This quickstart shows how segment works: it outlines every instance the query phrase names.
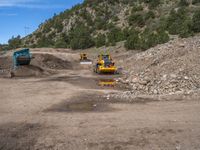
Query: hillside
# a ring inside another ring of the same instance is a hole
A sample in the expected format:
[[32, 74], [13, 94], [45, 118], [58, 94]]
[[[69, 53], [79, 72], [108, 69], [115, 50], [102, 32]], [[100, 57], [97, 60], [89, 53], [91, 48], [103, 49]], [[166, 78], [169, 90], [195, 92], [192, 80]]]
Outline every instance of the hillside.
[[145, 50], [156, 45], [168, 42], [172, 35], [178, 35], [181, 37], [187, 37], [192, 36], [196, 33], [200, 32], [200, 0], [160, 0], [148, 1], [150, 0], [85, 0], [82, 4], [78, 4], [71, 9], [63, 12], [46, 21], [42, 24], [39, 27], [36, 31], [22, 40], [23, 46], [34, 47], [53, 47], [62, 48], [83, 49], [95, 46], [100, 47], [104, 45], [108, 46], [113, 45], [120, 41], [126, 41], [124, 46], [128, 49], [140, 49]]

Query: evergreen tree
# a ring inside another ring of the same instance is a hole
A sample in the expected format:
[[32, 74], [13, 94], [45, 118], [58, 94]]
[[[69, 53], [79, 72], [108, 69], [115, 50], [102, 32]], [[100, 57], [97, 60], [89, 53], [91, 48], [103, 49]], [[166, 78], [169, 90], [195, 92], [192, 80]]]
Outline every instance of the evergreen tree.
[[95, 46], [98, 47], [104, 46], [106, 43], [106, 36], [104, 34], [100, 34], [96, 37], [95, 42]]
[[20, 35], [19, 35], [16, 37], [13, 36], [11, 39], [8, 40], [9, 48], [10, 49], [15, 49], [20, 47], [22, 43]]
[[70, 47], [73, 49], [84, 49], [89, 48], [93, 46], [94, 46], [94, 42], [90, 33], [89, 28], [83, 25], [79, 25], [77, 26], [71, 31], [70, 36], [71, 41], [70, 42]]

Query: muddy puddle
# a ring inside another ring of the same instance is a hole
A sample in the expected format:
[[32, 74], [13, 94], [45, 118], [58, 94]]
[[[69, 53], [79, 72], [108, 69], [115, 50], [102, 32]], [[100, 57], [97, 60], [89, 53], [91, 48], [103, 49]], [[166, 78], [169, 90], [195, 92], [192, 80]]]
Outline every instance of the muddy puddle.
[[54, 105], [43, 112], [82, 112], [80, 113], [89, 112], [109, 112], [116, 111], [118, 110], [112, 107], [111, 106], [112, 103], [107, 102], [105, 99], [105, 98], [95, 95], [85, 95], [83, 96], [78, 96], [74, 97], [71, 99], [65, 102], [64, 102]]
[[60, 103], [56, 104], [45, 110], [43, 111], [46, 112], [61, 112], [74, 113], [78, 113], [101, 112], [107, 112], [120, 111], [120, 109], [119, 108], [115, 108], [116, 105], [121, 104], [125, 104], [129, 105], [133, 104], [142, 105], [148, 104], [148, 103], [157, 101], [156, 99], [150, 98], [136, 97], [133, 101], [129, 101], [120, 99], [118, 99], [111, 97], [108, 100], [107, 96], [98, 94], [90, 94], [82, 93], [82, 95], [80, 94], [79, 96], [75, 96]]
[[61, 77], [57, 77], [45, 79], [40, 80], [39, 82], [43, 81], [44, 82], [66, 82], [74, 85], [75, 86], [84, 87], [82, 88], [91, 89], [108, 89], [123, 90], [121, 91], [127, 90], [127, 87], [125, 87], [119, 83], [117, 82], [117, 78], [104, 76], [102, 77], [91, 77], [73, 76], [59, 76]]
[[110, 105], [107, 104], [102, 102], [100, 103], [98, 102], [86, 101], [84, 102], [76, 102], [63, 104], [63, 103], [59, 105], [53, 107], [49, 109], [48, 110], [48, 111], [63, 112], [104, 112], [113, 111], [114, 109], [108, 106]]

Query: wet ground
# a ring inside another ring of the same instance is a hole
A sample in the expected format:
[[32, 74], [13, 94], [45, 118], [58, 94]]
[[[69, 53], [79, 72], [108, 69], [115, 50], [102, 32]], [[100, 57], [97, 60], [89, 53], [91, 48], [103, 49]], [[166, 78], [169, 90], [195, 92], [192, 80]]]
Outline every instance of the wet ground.
[[[86, 76], [79, 74], [80, 75], [75, 74], [72, 74], [68, 75], [64, 75], [60, 76], [60, 75], [47, 78], [43, 78], [38, 80], [38, 82], [56, 82], [69, 83], [74, 85], [72, 86], [76, 86], [88, 89], [109, 89], [118, 90], [122, 91], [130, 89], [128, 88], [130, 87], [123, 85], [125, 84], [121, 84], [118, 82], [118, 78], [122, 77], [122, 75], [111, 75], [113, 74], [101, 75], [94, 74], [91, 76]], [[18, 78], [15, 79], [19, 79], [19, 76]]]
[[59, 112], [78, 113], [82, 113], [87, 112], [85, 113], [94, 112], [109, 112], [118, 110], [109, 106], [109, 104], [112, 102], [106, 102], [106, 99], [101, 97], [102, 96], [94, 95], [82, 95], [84, 96], [79, 96], [72, 98], [74, 99], [69, 101], [71, 102], [64, 102], [55, 105], [50, 108], [49, 108], [44, 112]]

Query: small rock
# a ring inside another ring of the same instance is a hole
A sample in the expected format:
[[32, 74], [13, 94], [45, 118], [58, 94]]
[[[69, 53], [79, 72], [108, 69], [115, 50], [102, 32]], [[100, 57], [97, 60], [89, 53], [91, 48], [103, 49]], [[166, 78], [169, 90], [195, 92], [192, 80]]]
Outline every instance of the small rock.
[[166, 79], [167, 81], [167, 74], [166, 74], [162, 76], [161, 80], [165, 81]]
[[181, 146], [179, 144], [177, 147], [176, 145], [176, 150], [181, 150]]
[[175, 78], [178, 76], [175, 74], [170, 74], [170, 77]]
[[189, 80], [189, 77], [185, 76], [184, 78], [185, 80]]
[[153, 92], [154, 94], [158, 94], [158, 92], [155, 88]]
[[179, 44], [179, 46], [180, 47], [184, 48], [186, 46], [184, 45], [186, 44], [183, 43]]
[[148, 83], [148, 81], [142, 80], [143, 81], [139, 81], [139, 84], [143, 85], [147, 85]]
[[132, 81], [132, 83], [138, 83], [139, 81], [139, 79], [137, 78], [133, 78]]

